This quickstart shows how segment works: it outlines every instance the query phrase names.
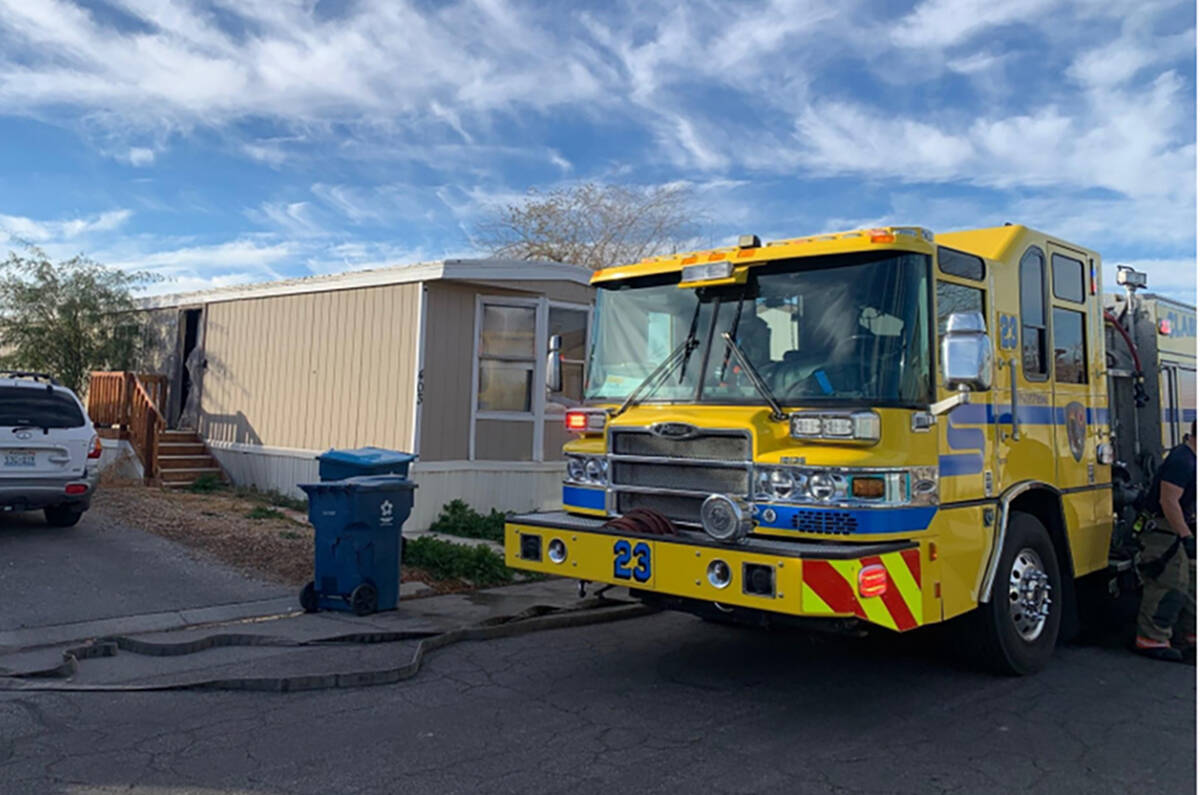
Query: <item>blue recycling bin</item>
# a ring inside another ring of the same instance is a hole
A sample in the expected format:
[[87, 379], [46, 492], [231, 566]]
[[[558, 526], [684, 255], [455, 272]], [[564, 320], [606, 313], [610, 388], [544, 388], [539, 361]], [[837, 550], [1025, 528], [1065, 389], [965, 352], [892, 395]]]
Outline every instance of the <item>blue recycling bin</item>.
[[328, 608], [362, 615], [394, 608], [397, 603], [402, 555], [402, 525], [411, 512], [416, 484], [399, 475], [373, 475], [298, 485], [308, 496], [310, 521], [314, 528], [314, 578], [301, 592], [301, 605], [308, 613]]
[[328, 481], [360, 476], [392, 474], [407, 477], [410, 463], [417, 458], [414, 454], [370, 446], [366, 446], [354, 449], [332, 449], [318, 456], [320, 481]]

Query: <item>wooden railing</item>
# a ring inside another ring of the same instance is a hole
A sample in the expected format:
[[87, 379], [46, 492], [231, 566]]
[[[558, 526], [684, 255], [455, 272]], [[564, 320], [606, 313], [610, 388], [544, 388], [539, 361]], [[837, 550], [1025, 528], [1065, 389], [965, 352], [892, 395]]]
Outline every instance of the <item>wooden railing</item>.
[[123, 372], [92, 372], [89, 379], [87, 411], [93, 423], [100, 426], [125, 427], [128, 423], [129, 399], [128, 395], [129, 373]]
[[133, 377], [132, 383], [129, 424], [130, 440], [143, 464], [144, 477], [147, 483], [154, 482], [158, 476], [158, 461], [157, 450], [159, 435], [165, 428], [164, 420], [152, 397], [139, 378]]
[[137, 374], [126, 371], [91, 373], [88, 390], [88, 414], [95, 424], [128, 431], [132, 446], [142, 462], [146, 482], [150, 483], [158, 477], [157, 449], [159, 434], [165, 429], [164, 410], [167, 392], [167, 377], [159, 374]]

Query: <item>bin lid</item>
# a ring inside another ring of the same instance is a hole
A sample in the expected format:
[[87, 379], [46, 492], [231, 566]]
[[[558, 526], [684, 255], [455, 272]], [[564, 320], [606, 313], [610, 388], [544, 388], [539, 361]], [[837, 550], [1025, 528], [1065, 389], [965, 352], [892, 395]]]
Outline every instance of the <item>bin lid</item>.
[[298, 484], [299, 488], [310, 494], [317, 492], [342, 491], [364, 492], [377, 491], [395, 491], [412, 490], [416, 488], [417, 484], [400, 475], [381, 474], [383, 475], [369, 475], [352, 477], [340, 480]]
[[370, 446], [366, 446], [354, 449], [332, 449], [317, 456], [318, 460], [324, 461], [328, 460], [365, 466], [375, 466], [410, 463], [418, 457], [414, 454]]

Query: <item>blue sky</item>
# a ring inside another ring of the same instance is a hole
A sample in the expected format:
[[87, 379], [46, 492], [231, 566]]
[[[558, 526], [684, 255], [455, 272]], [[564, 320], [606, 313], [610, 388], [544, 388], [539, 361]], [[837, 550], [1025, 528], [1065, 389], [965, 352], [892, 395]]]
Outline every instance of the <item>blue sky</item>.
[[1194, 302], [1196, 286], [1196, 82], [1194, 3], [1147, 0], [922, 0], [918, 2], [582, 2], [345, 0], [246, 2], [0, 0], [0, 246], [33, 242], [57, 257], [82, 252], [113, 266], [154, 270], [165, 278], [154, 291], [175, 291], [477, 253], [469, 232], [481, 216], [532, 188], [548, 189], [588, 179], [634, 185], [683, 184], [704, 211], [701, 245], [724, 245], [745, 231], [773, 238], [887, 223], [915, 223], [938, 231], [1013, 222], [1030, 224], [1102, 251], [1110, 287], [1116, 262], [1148, 269], [1153, 289]]

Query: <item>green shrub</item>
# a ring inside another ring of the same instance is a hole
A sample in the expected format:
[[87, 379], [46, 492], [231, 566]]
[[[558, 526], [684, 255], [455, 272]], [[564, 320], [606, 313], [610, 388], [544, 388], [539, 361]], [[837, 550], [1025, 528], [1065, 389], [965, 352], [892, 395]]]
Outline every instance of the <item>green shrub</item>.
[[277, 519], [284, 518], [282, 513], [274, 509], [263, 506], [257, 506], [245, 514], [246, 518], [257, 520], [268, 519]]
[[504, 543], [504, 525], [507, 517], [505, 513], [492, 509], [488, 515], [483, 515], [473, 509], [460, 499], [455, 499], [444, 506], [436, 521], [430, 527], [431, 531], [460, 537], [484, 539]]
[[226, 485], [222, 479], [218, 476], [210, 473], [201, 476], [188, 485], [188, 490], [194, 493], [211, 493], [221, 491], [225, 489]]
[[436, 579], [445, 580], [460, 578], [479, 586], [490, 586], [508, 583], [513, 580], [514, 572], [506, 567], [503, 557], [483, 544], [469, 547], [425, 536], [406, 541], [404, 555], [404, 563], [424, 570]]

